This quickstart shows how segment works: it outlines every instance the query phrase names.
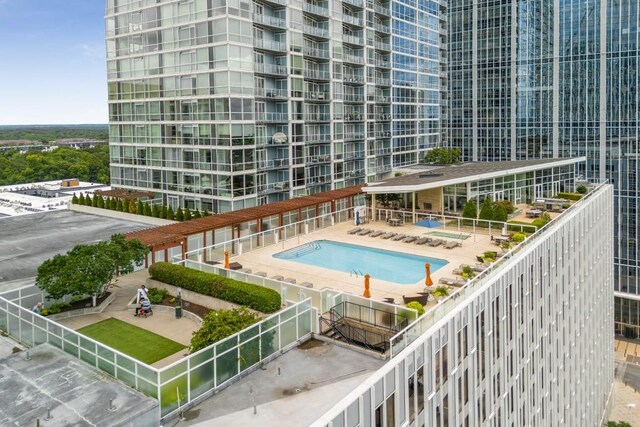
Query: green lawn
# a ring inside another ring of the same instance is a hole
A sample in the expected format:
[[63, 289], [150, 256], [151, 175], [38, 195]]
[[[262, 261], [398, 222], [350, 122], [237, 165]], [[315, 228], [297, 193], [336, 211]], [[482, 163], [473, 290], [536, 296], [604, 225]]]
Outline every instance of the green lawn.
[[110, 318], [85, 327], [78, 330], [78, 332], [145, 363], [150, 364], [169, 356], [185, 348], [185, 346], [144, 329], [114, 318]]

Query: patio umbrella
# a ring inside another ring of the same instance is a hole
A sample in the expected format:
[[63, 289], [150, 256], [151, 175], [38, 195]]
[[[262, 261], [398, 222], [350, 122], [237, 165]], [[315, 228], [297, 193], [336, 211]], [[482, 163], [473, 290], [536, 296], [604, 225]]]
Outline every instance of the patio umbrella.
[[430, 264], [428, 263], [425, 264], [426, 273], [425, 284], [426, 286], [430, 286], [433, 285], [433, 282], [430, 275]]
[[224, 267], [225, 269], [229, 269], [230, 264], [229, 261], [229, 255], [228, 251], [224, 251]]
[[371, 297], [370, 288], [370, 275], [368, 274], [367, 273], [364, 277], [364, 285], [365, 289], [363, 295], [365, 298], [369, 298]]

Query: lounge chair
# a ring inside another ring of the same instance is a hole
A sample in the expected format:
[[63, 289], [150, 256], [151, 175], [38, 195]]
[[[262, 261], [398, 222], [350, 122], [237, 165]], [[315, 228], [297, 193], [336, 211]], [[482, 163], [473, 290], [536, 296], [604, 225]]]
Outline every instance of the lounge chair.
[[478, 255], [477, 254], [476, 258], [479, 263], [483, 263], [484, 265], [485, 261], [484, 258], [482, 256]]
[[373, 232], [373, 230], [371, 229], [363, 229], [355, 234], [361, 236], [365, 236]]
[[430, 240], [431, 239], [427, 237], [423, 237], [418, 239], [414, 242], [414, 243], [418, 245], [423, 245], [429, 242]]
[[457, 241], [448, 241], [444, 244], [444, 248], [448, 249], [452, 249], [456, 247], [461, 246], [461, 243]]
[[465, 285], [468, 282], [464, 279], [455, 279], [444, 277], [443, 277], [439, 279], [439, 283], [441, 284], [445, 284], [451, 286], [456, 286], [460, 287]]
[[389, 239], [396, 236], [398, 234], [394, 232], [387, 232], [380, 237], [383, 239]]
[[432, 247], [436, 247], [441, 245], [445, 242], [441, 239], [435, 239], [428, 243], [428, 245]]
[[384, 297], [382, 301], [383, 302], [390, 304], [395, 304], [395, 302], [394, 298], [388, 297]]
[[374, 237], [374, 238], [382, 235], [386, 233], [383, 231], [377, 230], [368, 235], [370, 236], [368, 237]]
[[417, 238], [416, 236], [407, 236], [406, 238], [401, 241], [404, 243], [411, 243], [418, 239]]
[[471, 268], [474, 272], [481, 272], [485, 270], [490, 265], [483, 263], [476, 263], [475, 265], [461, 264], [460, 263], [459, 269], [463, 269], [467, 267]]
[[404, 239], [409, 236], [404, 234], [399, 234], [397, 235], [390, 240], [394, 241], [398, 241]]
[[454, 273], [452, 274], [458, 275], [462, 275], [463, 273], [463, 268], [455, 268], [452, 272]]
[[287, 283], [294, 284], [296, 284], [296, 279], [292, 278], [285, 278], [283, 281]]
[[357, 227], [348, 231], [347, 233], [351, 235], [355, 234], [363, 230], [363, 228], [361, 227]]
[[280, 275], [273, 275], [275, 276], [271, 276], [270, 279], [279, 281], [283, 281], [284, 280], [284, 276]]
[[267, 273], [262, 271], [260, 271], [255, 273], [255, 276], [263, 277], [267, 277]]
[[241, 268], [243, 269], [239, 269], [238, 272], [240, 272], [250, 274], [252, 273], [252, 270], [248, 268]]
[[299, 286], [309, 288], [313, 288], [313, 284], [310, 282], [304, 282], [300, 284], [299, 285]]

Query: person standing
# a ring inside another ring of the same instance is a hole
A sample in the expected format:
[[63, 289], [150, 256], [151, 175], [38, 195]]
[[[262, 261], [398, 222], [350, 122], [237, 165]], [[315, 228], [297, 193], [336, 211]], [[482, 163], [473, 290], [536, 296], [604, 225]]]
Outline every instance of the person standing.
[[42, 302], [38, 302], [32, 309], [32, 312], [37, 313], [35, 314], [41, 315], [41, 311], [43, 307], [43, 303]]

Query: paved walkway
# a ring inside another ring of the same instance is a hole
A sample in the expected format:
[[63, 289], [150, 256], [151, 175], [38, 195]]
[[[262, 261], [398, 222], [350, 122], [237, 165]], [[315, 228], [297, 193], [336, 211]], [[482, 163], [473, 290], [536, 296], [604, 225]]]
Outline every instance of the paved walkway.
[[[58, 322], [74, 330], [110, 318], [115, 318], [145, 329], [184, 345], [189, 345], [193, 332], [201, 327], [195, 322], [186, 318], [176, 319], [173, 313], [157, 311], [151, 316], [147, 318], [134, 317], [134, 310], [126, 308], [128, 304], [135, 295], [138, 288], [149, 277], [146, 269], [119, 278], [115, 286], [111, 288], [111, 292], [115, 293], [116, 297], [102, 313], [74, 317], [62, 320]], [[166, 366], [184, 357], [187, 353], [186, 349], [153, 364], [154, 368]]]

